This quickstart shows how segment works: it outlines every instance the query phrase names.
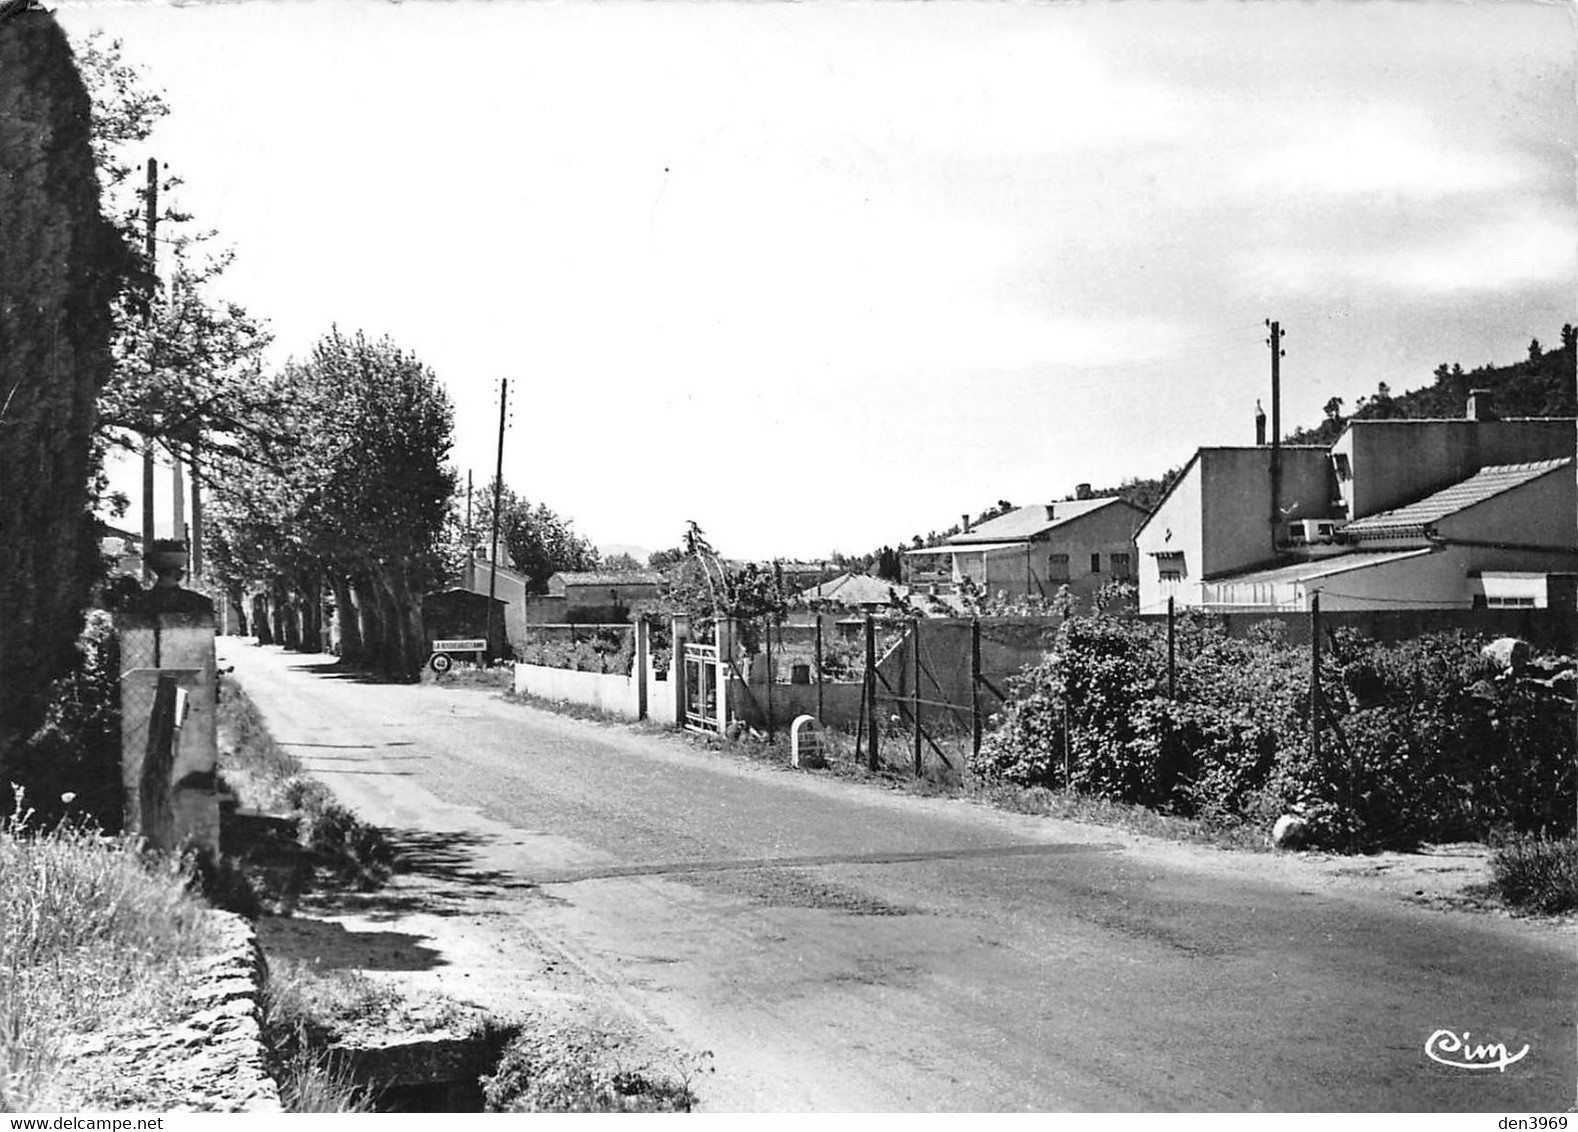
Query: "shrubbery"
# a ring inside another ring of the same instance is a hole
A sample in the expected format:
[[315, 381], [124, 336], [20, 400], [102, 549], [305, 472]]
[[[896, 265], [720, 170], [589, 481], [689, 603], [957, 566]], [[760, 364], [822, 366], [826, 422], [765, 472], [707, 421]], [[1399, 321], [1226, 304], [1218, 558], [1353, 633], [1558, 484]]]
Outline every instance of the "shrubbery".
[[1188, 615], [1177, 621], [1176, 700], [1168, 697], [1166, 628], [1130, 618], [1097, 615], [1066, 620], [1053, 653], [1021, 677], [1001, 725], [989, 735], [971, 769], [983, 780], [1078, 790], [1223, 824], [1270, 824], [1282, 811], [1302, 811], [1326, 844], [1357, 848], [1483, 835], [1502, 829], [1530, 832], [1571, 830], [1575, 799], [1572, 701], [1551, 674], [1567, 662], [1548, 662], [1523, 674], [1505, 670], [1483, 656], [1479, 639], [1446, 633], [1387, 647], [1340, 630], [1323, 652], [1319, 751], [1311, 743], [1309, 649], [1286, 644], [1280, 623], [1268, 622], [1243, 638], [1229, 638], [1216, 620]]
[[519, 651], [522, 663], [579, 671], [619, 674], [630, 674], [634, 658], [634, 631], [627, 626], [591, 629], [586, 637], [577, 636], [571, 640], [549, 638], [527, 642]]

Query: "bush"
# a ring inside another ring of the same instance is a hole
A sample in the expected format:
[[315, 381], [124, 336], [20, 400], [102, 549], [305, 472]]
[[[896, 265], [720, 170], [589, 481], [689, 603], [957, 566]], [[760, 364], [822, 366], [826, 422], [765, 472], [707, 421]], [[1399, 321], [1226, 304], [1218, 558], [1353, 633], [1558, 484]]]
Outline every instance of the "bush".
[[1269, 622], [1241, 638], [1231, 638], [1209, 617], [1187, 614], [1177, 620], [1176, 700], [1168, 698], [1165, 627], [1099, 614], [1065, 621], [1052, 654], [1013, 683], [1015, 698], [969, 767], [980, 781], [1073, 790], [1228, 826], [1250, 823], [1269, 828], [1280, 813], [1297, 808], [1309, 819], [1318, 843], [1364, 848], [1485, 835], [1501, 825], [1522, 832], [1567, 831], [1577, 799], [1570, 700], [1560, 679], [1503, 671], [1481, 654], [1482, 641], [1458, 634], [1439, 634], [1387, 647], [1341, 631], [1322, 656], [1320, 747], [1311, 744], [1309, 652], [1285, 643], [1280, 623]]
[[90, 615], [77, 644], [77, 662], [70, 672], [50, 686], [45, 719], [6, 770], [7, 780], [25, 786], [39, 822], [51, 824], [70, 813], [74, 817], [87, 817], [103, 831], [118, 832], [122, 823], [119, 678], [120, 662], [118, 642], [109, 613], [96, 611]]
[[592, 628], [585, 638], [578, 633], [570, 640], [544, 638], [527, 642], [519, 651], [522, 663], [579, 671], [618, 674], [630, 674], [634, 660], [634, 631], [627, 627]]
[[1578, 840], [1570, 836], [1562, 839], [1523, 836], [1512, 838], [1496, 850], [1492, 858], [1493, 884], [1504, 902], [1514, 908], [1550, 914], [1578, 911]]

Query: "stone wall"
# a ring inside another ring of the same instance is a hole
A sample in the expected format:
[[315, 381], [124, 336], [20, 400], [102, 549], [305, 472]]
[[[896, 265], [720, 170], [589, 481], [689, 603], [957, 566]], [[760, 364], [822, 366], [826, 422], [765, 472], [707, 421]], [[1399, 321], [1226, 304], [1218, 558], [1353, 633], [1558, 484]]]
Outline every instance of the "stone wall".
[[188, 1005], [182, 1020], [172, 1027], [165, 1023], [141, 1032], [94, 1035], [72, 1051], [73, 1060], [95, 1060], [96, 1075], [121, 1082], [119, 1107], [166, 1112], [281, 1112], [282, 1108], [277, 1084], [268, 1073], [261, 1023], [261, 998], [266, 966], [251, 923], [232, 913], [214, 912], [217, 943], [212, 954], [199, 963], [189, 982]]

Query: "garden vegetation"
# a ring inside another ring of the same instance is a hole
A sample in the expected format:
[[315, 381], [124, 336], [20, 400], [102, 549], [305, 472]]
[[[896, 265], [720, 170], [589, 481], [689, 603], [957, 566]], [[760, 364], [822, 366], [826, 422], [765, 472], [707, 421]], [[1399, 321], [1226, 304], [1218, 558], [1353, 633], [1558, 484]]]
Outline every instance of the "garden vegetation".
[[1182, 616], [1177, 625], [1176, 694], [1169, 697], [1166, 626], [1101, 613], [1067, 619], [1052, 654], [1018, 680], [1018, 694], [970, 767], [982, 782], [1078, 791], [1228, 827], [1247, 824], [1267, 829], [1284, 812], [1303, 815], [1317, 844], [1353, 851], [1515, 834], [1571, 836], [1577, 797], [1575, 789], [1571, 661], [1540, 658], [1522, 672], [1504, 667], [1482, 654], [1482, 639], [1443, 633], [1386, 646], [1339, 629], [1323, 649], [1317, 726], [1311, 726], [1310, 649], [1288, 645], [1272, 621], [1237, 639], [1207, 616]]

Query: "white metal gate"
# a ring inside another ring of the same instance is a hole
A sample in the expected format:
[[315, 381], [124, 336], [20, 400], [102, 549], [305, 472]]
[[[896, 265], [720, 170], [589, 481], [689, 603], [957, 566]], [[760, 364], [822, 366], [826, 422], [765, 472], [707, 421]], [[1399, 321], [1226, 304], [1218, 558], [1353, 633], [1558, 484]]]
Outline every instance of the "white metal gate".
[[721, 690], [727, 686], [720, 679], [719, 651], [717, 646], [686, 642], [684, 647], [683, 674], [685, 685], [684, 723], [687, 729], [700, 732], [722, 734], [726, 729], [726, 696]]

